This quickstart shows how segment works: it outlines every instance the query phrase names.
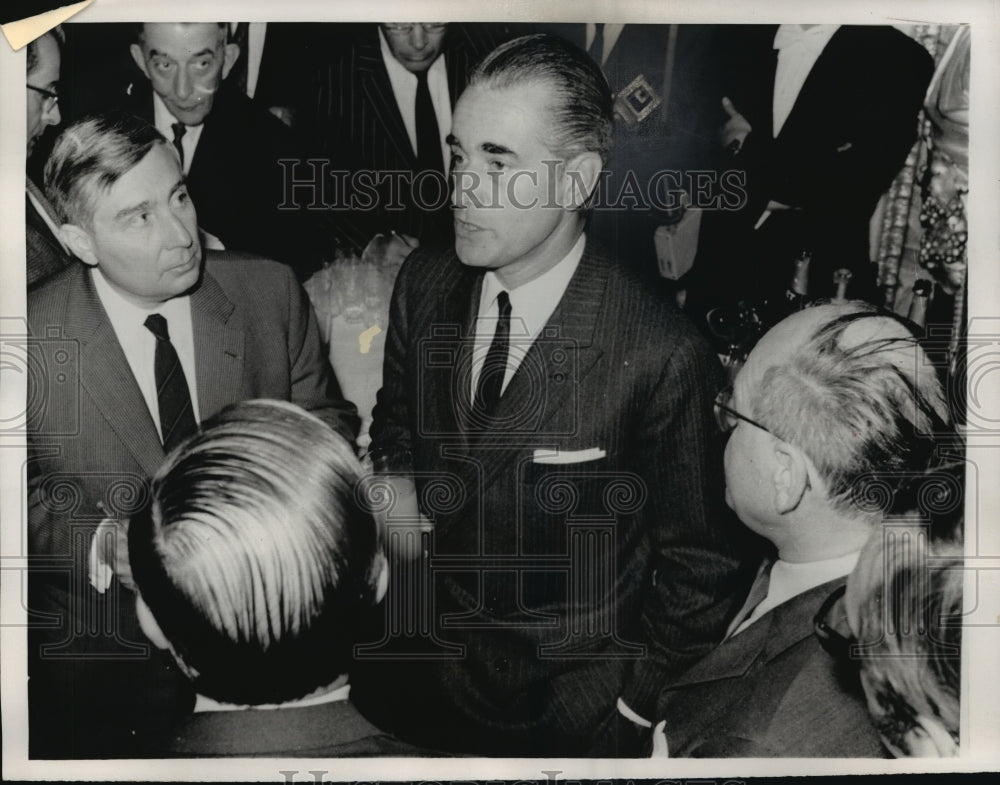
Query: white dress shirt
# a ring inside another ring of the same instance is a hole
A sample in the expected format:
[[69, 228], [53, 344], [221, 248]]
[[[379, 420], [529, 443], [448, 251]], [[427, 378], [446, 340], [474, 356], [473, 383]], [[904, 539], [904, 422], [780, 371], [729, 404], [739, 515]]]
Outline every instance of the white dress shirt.
[[[417, 135], [415, 109], [417, 85], [417, 77], [395, 59], [380, 27], [378, 32], [381, 50], [395, 98], [400, 111], [415, 155], [417, 154]], [[443, 52], [428, 69], [428, 87], [438, 126], [443, 159], [447, 174], [450, 158], [450, 149], [444, 140], [450, 131], [452, 119], [452, 113], [445, 57]]]
[[807, 30], [796, 24], [779, 25], [774, 41], [774, 48], [779, 51], [775, 80], [773, 100], [773, 136], [777, 137], [789, 115], [805, 81], [819, 56], [840, 26], [836, 25], [816, 25]]
[[189, 296], [176, 297], [152, 308], [143, 308], [126, 299], [108, 283], [96, 266], [91, 272], [97, 294], [107, 314], [162, 441], [155, 371], [156, 336], [143, 325], [147, 317], [156, 312], [167, 320], [170, 338], [180, 361], [190, 392], [195, 421], [200, 422], [197, 392], [194, 341]]
[[738, 634], [771, 610], [791, 599], [829, 581], [849, 575], [856, 565], [860, 551], [856, 551], [846, 555], [821, 561], [793, 563], [778, 559], [771, 567], [767, 596], [754, 608], [751, 614], [732, 634]]
[[[174, 133], [172, 125], [180, 121], [172, 115], [159, 95], [155, 91], [153, 95], [154, 109], [154, 124], [157, 130], [163, 134], [173, 150]], [[181, 140], [181, 145], [184, 151], [183, 174], [188, 174], [204, 125], [200, 124], [196, 126], [187, 126], [184, 135]]]
[[480, 374], [495, 333], [499, 316], [498, 296], [501, 291], [508, 291], [511, 305], [510, 337], [507, 364], [501, 391], [505, 391], [511, 379], [521, 364], [527, 352], [546, 324], [560, 301], [582, 257], [585, 245], [585, 235], [581, 234], [574, 246], [562, 260], [540, 276], [514, 289], [505, 288], [494, 271], [487, 272], [484, 277], [475, 329], [473, 356], [471, 393], [474, 400]]

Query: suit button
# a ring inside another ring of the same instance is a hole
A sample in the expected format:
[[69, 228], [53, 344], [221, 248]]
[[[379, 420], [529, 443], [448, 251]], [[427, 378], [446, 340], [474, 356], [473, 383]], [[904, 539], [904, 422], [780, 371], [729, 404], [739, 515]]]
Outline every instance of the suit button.
[[510, 661], [506, 658], [498, 658], [495, 662], [495, 670], [500, 674], [505, 674], [509, 673], [510, 669]]

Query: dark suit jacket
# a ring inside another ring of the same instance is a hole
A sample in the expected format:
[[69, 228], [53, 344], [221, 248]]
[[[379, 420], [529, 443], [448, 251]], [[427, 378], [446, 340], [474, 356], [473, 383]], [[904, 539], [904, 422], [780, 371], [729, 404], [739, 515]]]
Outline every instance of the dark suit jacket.
[[[614, 709], [619, 694], [641, 714], [663, 680], [678, 673], [718, 641], [734, 608], [732, 596], [746, 590], [735, 553], [744, 543], [722, 508], [721, 467], [711, 402], [722, 381], [718, 361], [685, 318], [618, 265], [588, 250], [542, 335], [533, 343], [503, 396], [497, 414], [505, 424], [478, 435], [469, 427], [471, 343], [483, 271], [463, 266], [451, 252], [438, 258], [412, 257], [401, 270], [393, 296], [383, 382], [371, 430], [375, 446], [398, 444], [412, 450], [425, 513], [435, 521], [434, 544], [427, 568], [435, 573], [430, 637], [421, 641], [444, 659], [410, 662], [415, 671], [392, 690], [428, 689], [432, 716], [407, 717], [407, 698], [397, 699], [399, 731], [434, 747], [454, 741], [467, 751], [504, 755], [615, 754], [590, 737]], [[534, 452], [603, 450], [596, 460], [558, 465], [533, 461]], [[354, 671], [355, 697], [363, 711], [378, 710], [377, 702], [366, 697]], [[379, 672], [382, 679], [403, 670], [398, 660]], [[398, 580], [410, 598], [422, 588]], [[400, 645], [411, 645], [397, 630]]]
[[[199, 226], [219, 238], [227, 249], [246, 252], [275, 259], [293, 267], [301, 280], [319, 267], [324, 256], [332, 254], [336, 243], [332, 223], [334, 218], [322, 209], [309, 209], [310, 205], [320, 202], [323, 183], [312, 180], [302, 161], [304, 149], [281, 121], [236, 89], [227, 80], [217, 92], [211, 113], [207, 116], [187, 177], [188, 189], [197, 210]], [[124, 108], [152, 123], [154, 115], [152, 91], [147, 80], [138, 80], [130, 85]], [[292, 187], [292, 180], [305, 181], [303, 187]]]
[[[29, 385], [29, 432], [27, 476], [28, 550], [31, 559], [30, 606], [36, 624], [31, 641], [34, 719], [79, 721], [80, 727], [33, 736], [32, 743], [50, 739], [58, 750], [92, 755], [130, 738], [133, 728], [162, 720], [157, 707], [176, 703], [173, 696], [188, 689], [167, 658], [151, 652], [138, 627], [132, 594], [115, 581], [103, 596], [89, 587], [87, 558], [93, 533], [103, 517], [127, 518], [147, 500], [146, 483], [165, 457], [154, 423], [85, 266], [77, 263], [28, 295], [29, 353], [41, 373]], [[199, 412], [204, 420], [235, 401], [264, 397], [289, 400], [319, 415], [352, 442], [359, 426], [354, 406], [344, 401], [320, 343], [318, 329], [304, 292], [284, 265], [232, 254], [208, 252], [202, 280], [191, 296]]]
[[[746, 205], [742, 210], [708, 213], [702, 227], [696, 280], [708, 291], [723, 290], [731, 301], [768, 287], [782, 293], [791, 280], [794, 259], [802, 249], [813, 251], [809, 294], [821, 297], [833, 294], [832, 272], [840, 266], [854, 271], [851, 294], [872, 297], [874, 281], [869, 258], [869, 219], [878, 200], [898, 172], [917, 136], [918, 117], [934, 63], [922, 46], [894, 28], [843, 26], [835, 33], [812, 68], [791, 111], [777, 138], [773, 137], [773, 95], [777, 53], [772, 47], [775, 27], [741, 29], [726, 93], [753, 128], [739, 154], [723, 166], [746, 171]], [[756, 233], [753, 226], [771, 199], [801, 209], [774, 213]]]
[[670, 757], [887, 757], [870, 719], [855, 668], [831, 658], [813, 635], [813, 617], [830, 592], [845, 582], [843, 578], [819, 586], [776, 607], [737, 635], [728, 639], [660, 693], [655, 719], [665, 719]]
[[45, 221], [35, 208], [30, 198], [25, 196], [26, 223], [25, 231], [26, 243], [26, 279], [28, 288], [34, 287], [70, 264], [74, 260], [64, 251], [62, 246], [54, 236]]
[[317, 758], [340, 757], [382, 757], [386, 756], [427, 757], [434, 754], [395, 739], [368, 722], [348, 700], [296, 708], [204, 712], [192, 714], [146, 751], [152, 757], [312, 757]]
[[[656, 276], [658, 270], [653, 235], [659, 225], [675, 222], [680, 205], [680, 190], [692, 190], [690, 173], [708, 168], [714, 129], [717, 57], [712, 58], [713, 25], [679, 25], [671, 53], [669, 24], [626, 24], [602, 67], [613, 95], [625, 95], [633, 81], [641, 77], [652, 94], [642, 93], [635, 107], [652, 98], [662, 103], [634, 124], [628, 122], [616, 111], [613, 144], [598, 198], [588, 229], [589, 236], [642, 273]], [[562, 37], [584, 49], [586, 42], [586, 24], [543, 24], [535, 27]], [[673, 68], [670, 85], [665, 85], [667, 56], [672, 54]]]
[[[395, 231], [417, 237], [424, 245], [449, 246], [453, 232], [447, 188], [440, 192], [428, 183], [423, 203], [410, 186], [418, 164], [381, 54], [377, 25], [359, 24], [340, 32], [342, 45], [328, 64], [318, 71], [315, 112], [306, 122], [314, 124], [317, 139], [314, 146], [322, 158], [329, 161], [331, 170], [349, 173], [374, 172], [370, 186], [346, 183], [340, 204], [349, 204], [352, 196], [372, 204], [345, 213], [338, 210], [338, 228], [344, 241], [361, 249], [376, 232]], [[443, 47], [452, 107], [457, 101], [476, 62], [495, 46], [495, 36], [489, 26], [450, 24]], [[397, 196], [393, 196], [392, 180], [377, 173], [406, 172]]]

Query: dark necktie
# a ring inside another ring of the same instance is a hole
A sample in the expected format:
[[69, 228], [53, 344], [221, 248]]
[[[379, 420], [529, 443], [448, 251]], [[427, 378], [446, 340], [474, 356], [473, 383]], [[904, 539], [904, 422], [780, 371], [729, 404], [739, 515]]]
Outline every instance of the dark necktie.
[[151, 314], [143, 325], [152, 332], [157, 338], [154, 363], [159, 412], [160, 426], [164, 451], [168, 453], [188, 436], [197, 431], [190, 393], [184, 372], [175, 349], [170, 340], [167, 322], [165, 318], [159, 314]]
[[752, 614], [755, 609], [767, 596], [769, 588], [770, 574], [773, 562], [768, 560], [761, 564], [754, 582], [751, 587], [746, 601], [740, 610], [732, 620], [727, 629], [726, 638], [731, 637], [737, 630]]
[[173, 145], [179, 153], [182, 171], [184, 167], [185, 158], [182, 140], [186, 132], [186, 126], [181, 123], [175, 123], [171, 125], [174, 134]]
[[415, 119], [417, 142], [417, 150], [418, 170], [427, 170], [432, 169], [444, 175], [444, 165], [439, 127], [430, 94], [428, 83], [428, 70], [416, 72], [417, 86], [415, 105]]
[[604, 23], [595, 23], [595, 36], [588, 51], [588, 53], [600, 67], [602, 64], [604, 41]]
[[487, 427], [489, 419], [493, 417], [500, 399], [507, 363], [509, 344], [511, 306], [508, 293], [502, 290], [498, 296], [499, 317], [494, 335], [479, 376], [473, 407], [473, 425], [481, 429]]

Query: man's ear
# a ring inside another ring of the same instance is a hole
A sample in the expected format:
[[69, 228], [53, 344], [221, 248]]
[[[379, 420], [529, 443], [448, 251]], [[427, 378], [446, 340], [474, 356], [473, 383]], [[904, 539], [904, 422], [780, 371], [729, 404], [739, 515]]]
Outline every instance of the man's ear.
[[140, 626], [143, 632], [146, 636], [157, 648], [165, 650], [171, 649], [170, 642], [163, 633], [150, 610], [142, 598], [140, 594], [136, 593], [136, 611]]
[[776, 508], [782, 515], [792, 511], [799, 506], [806, 491], [810, 487], [808, 463], [801, 451], [786, 443], [775, 438], [773, 453], [775, 459], [773, 476], [774, 482], [774, 502]]
[[597, 187], [603, 165], [600, 155], [595, 152], [585, 152], [577, 155], [565, 163], [560, 182], [561, 190], [559, 204], [565, 207], [578, 210], [584, 208]]
[[91, 267], [97, 266], [98, 262], [94, 248], [93, 240], [89, 232], [77, 225], [67, 223], [60, 226], [60, 235], [75, 256]]
[[139, 44], [132, 43], [129, 50], [134, 62], [137, 66], [148, 79], [150, 76], [144, 54]]
[[225, 79], [240, 56], [240, 46], [231, 42], [225, 45], [223, 66], [222, 71], [222, 78]]
[[389, 574], [386, 556], [380, 551], [376, 556], [373, 568], [377, 573], [377, 579], [375, 604], [380, 603], [384, 598], [387, 592], [388, 586]]

